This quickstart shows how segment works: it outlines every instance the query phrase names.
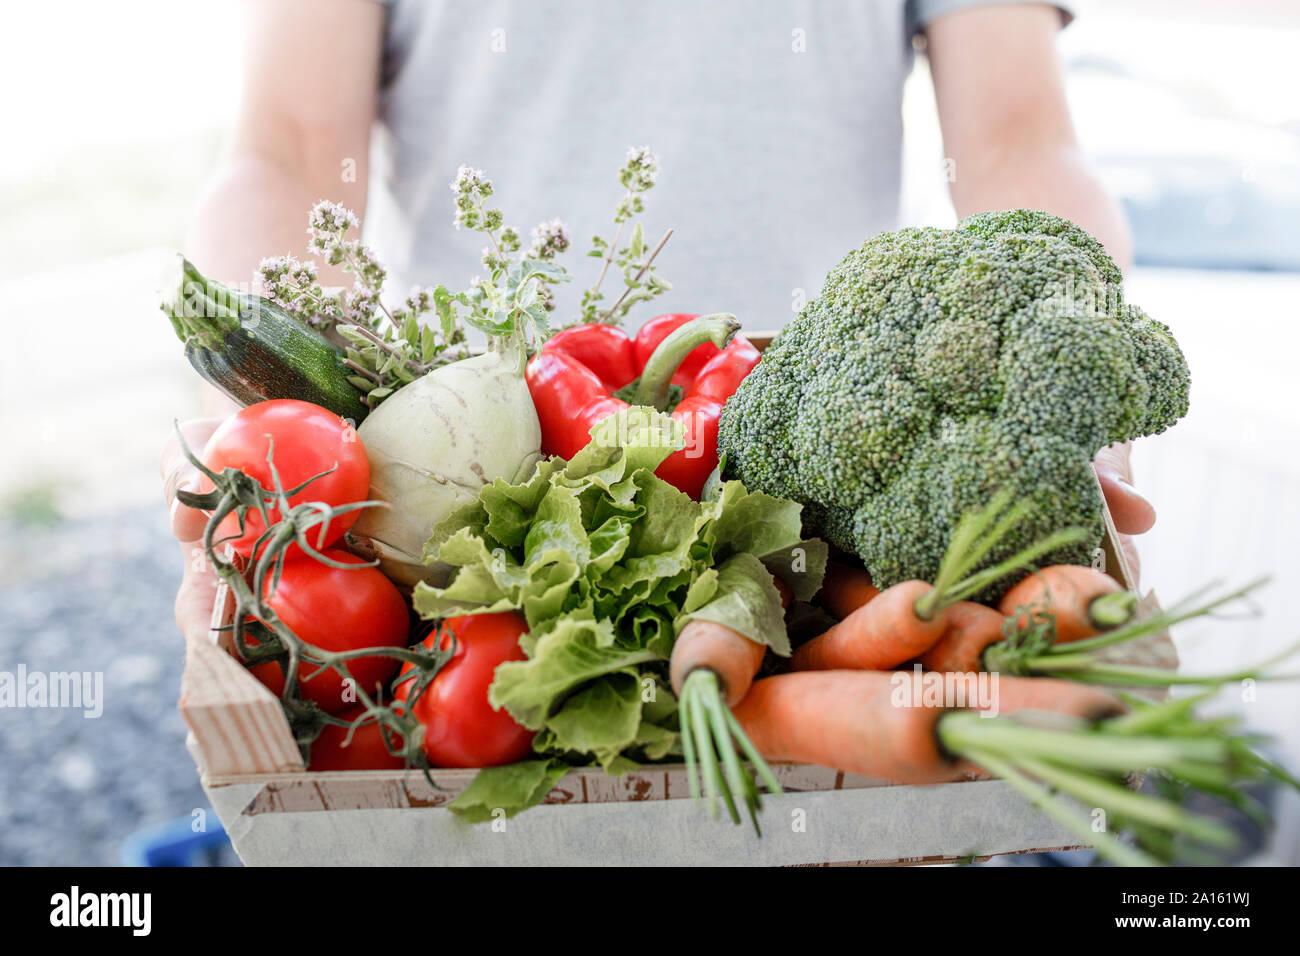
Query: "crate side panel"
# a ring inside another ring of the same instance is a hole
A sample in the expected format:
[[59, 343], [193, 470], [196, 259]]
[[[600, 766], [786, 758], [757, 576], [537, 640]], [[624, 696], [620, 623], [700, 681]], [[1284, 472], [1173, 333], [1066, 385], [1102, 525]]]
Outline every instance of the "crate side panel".
[[438, 808], [342, 810], [326, 814], [297, 811], [243, 816], [231, 832], [237, 851], [247, 864], [352, 865], [798, 865], [851, 862], [886, 863], [927, 861], [1078, 846], [1077, 838], [1030, 806], [1000, 780], [919, 787], [882, 787], [784, 794], [765, 798], [763, 839], [755, 840], [750, 829], [709, 820], [690, 800], [594, 803], [584, 806], [543, 805], [511, 819], [473, 826]]

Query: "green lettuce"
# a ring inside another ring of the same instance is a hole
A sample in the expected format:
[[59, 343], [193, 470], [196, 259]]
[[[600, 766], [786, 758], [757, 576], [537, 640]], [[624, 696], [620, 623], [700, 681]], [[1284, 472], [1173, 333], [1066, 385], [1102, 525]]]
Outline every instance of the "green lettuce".
[[569, 461], [545, 459], [527, 480], [514, 486], [498, 479], [433, 530], [424, 554], [455, 569], [446, 588], [419, 584], [413, 597], [416, 610], [427, 618], [511, 610], [524, 614], [530, 631], [521, 643], [528, 659], [499, 665], [489, 695], [493, 707], [506, 708], [519, 723], [537, 732], [534, 747], [541, 759], [483, 771], [450, 808], [472, 819], [487, 819], [496, 808], [510, 814], [540, 801], [566, 766], [596, 764], [612, 774], [681, 754], [674, 699], [668, 683], [668, 660], [676, 635], [692, 619], [721, 623], [784, 656], [790, 653], [781, 598], [773, 577], [780, 577], [799, 600], [808, 600], [819, 589], [826, 565], [826, 544], [802, 538], [800, 504], [747, 490], [737, 481], [721, 483], [710, 501], [697, 502], [653, 474], [656, 467], [684, 442], [680, 424], [652, 409], [632, 407], [595, 426], [589, 444]]

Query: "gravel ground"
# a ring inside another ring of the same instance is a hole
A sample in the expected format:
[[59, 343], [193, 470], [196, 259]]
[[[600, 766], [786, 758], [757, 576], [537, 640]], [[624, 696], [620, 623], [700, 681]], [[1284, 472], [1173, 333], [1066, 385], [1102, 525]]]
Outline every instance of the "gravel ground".
[[[21, 663], [30, 672], [73, 671], [103, 674], [103, 713], [91, 720], [79, 709], [4, 708], [0, 717], [0, 865], [118, 865], [123, 840], [137, 830], [204, 811], [211, 826], [219, 825], [201, 790], [193, 762], [184, 746], [185, 728], [176, 707], [183, 661], [183, 643], [172, 623], [172, 599], [180, 576], [179, 553], [169, 534], [164, 510], [157, 506], [33, 528], [0, 518], [0, 671], [15, 672]], [[238, 863], [228, 847], [216, 857], [222, 863]]]

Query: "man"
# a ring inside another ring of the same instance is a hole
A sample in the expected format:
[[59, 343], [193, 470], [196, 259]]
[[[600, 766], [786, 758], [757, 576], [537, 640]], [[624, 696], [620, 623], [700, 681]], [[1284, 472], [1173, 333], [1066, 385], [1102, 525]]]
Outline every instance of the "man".
[[[974, 0], [861, 0], [853, 5], [782, 0], [665, 0], [638, 5], [580, 0], [460, 4], [435, 0], [260, 0], [248, 9], [241, 106], [229, 155], [200, 208], [188, 254], [206, 274], [246, 282], [264, 255], [303, 252], [307, 210], [324, 197], [364, 215], [372, 204], [374, 242], [399, 294], [412, 283], [465, 285], [476, 270], [477, 244], [454, 229], [448, 184], [461, 162], [483, 167], [495, 182], [507, 222], [521, 229], [558, 214], [565, 217], [578, 245], [595, 232], [607, 233], [619, 190], [613, 175], [628, 145], [650, 144], [665, 170], [648, 200], [647, 222], [676, 229], [658, 264], [675, 289], [658, 302], [661, 311], [732, 311], [754, 329], [780, 326], [803, 295], [814, 295], [825, 272], [866, 237], [897, 226], [902, 84], [911, 66], [913, 35], [926, 41], [957, 215], [1014, 207], [1041, 208], [1070, 218], [1099, 238], [1123, 269], [1131, 263], [1131, 243], [1121, 210], [1091, 174], [1074, 135], [1055, 51], [1055, 36], [1069, 15], [1049, 3]], [[172, 525], [188, 560], [175, 612], [187, 637], [207, 627], [213, 588], [211, 575], [190, 559], [203, 517], [172, 502]], [[1097, 470], [1120, 532], [1139, 534], [1154, 524], [1154, 509], [1131, 485], [1126, 446], [1101, 452]], [[193, 481], [172, 442], [162, 456], [168, 496]], [[189, 445], [199, 448], [220, 419], [208, 417], [183, 426]], [[205, 410], [228, 415], [229, 402], [209, 391]], [[345, 284], [343, 274], [323, 275], [326, 283]]]

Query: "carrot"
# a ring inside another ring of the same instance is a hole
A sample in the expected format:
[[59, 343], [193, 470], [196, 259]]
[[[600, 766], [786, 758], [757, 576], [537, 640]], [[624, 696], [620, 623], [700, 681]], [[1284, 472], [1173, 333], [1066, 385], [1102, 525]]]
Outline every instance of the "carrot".
[[670, 661], [670, 678], [674, 692], [680, 696], [684, 682], [691, 673], [702, 668], [710, 670], [717, 675], [727, 706], [732, 707], [744, 698], [767, 650], [766, 645], [756, 643], [733, 629], [711, 621], [693, 620], [684, 626], [673, 645]]
[[885, 590], [821, 635], [800, 646], [792, 655], [792, 667], [796, 671], [850, 669], [871, 670], [891, 668], [926, 651], [942, 637], [948, 627], [946, 610], [927, 618], [917, 613], [917, 602], [933, 589], [927, 582], [914, 580], [899, 583]]
[[[1064, 643], [1056, 639], [1054, 616], [1050, 611], [1022, 605], [1014, 616], [1004, 619], [1004, 640], [985, 648], [980, 656], [983, 669], [1026, 676], [1043, 675], [1097, 684], [1164, 687], [1176, 685], [1201, 685], [1213, 687], [1244, 680], [1270, 679], [1266, 669], [1300, 651], [1300, 644], [1286, 649], [1278, 655], [1237, 672], [1200, 675], [1183, 674], [1166, 668], [1118, 663], [1108, 656], [1108, 650], [1122, 644], [1167, 631], [1175, 624], [1199, 617], [1246, 597], [1268, 580], [1263, 578], [1223, 593], [1215, 583], [1202, 588], [1165, 610], [1158, 609], [1105, 632]], [[1116, 591], [1109, 596], [1125, 596], [1128, 592]]]
[[[1073, 681], [1039, 677], [1013, 677], [999, 674], [993, 703], [999, 713], [1013, 713], [1032, 710], [1063, 714], [1087, 721], [1096, 721], [1122, 714], [1127, 709], [1120, 700], [1101, 688]], [[978, 706], [971, 709], [991, 709]]]
[[1066, 643], [1089, 637], [1129, 622], [1137, 612], [1138, 597], [1100, 570], [1086, 566], [1056, 565], [1035, 572], [1011, 588], [1000, 601], [999, 608], [1005, 616], [1025, 614], [1024, 609], [1044, 608], [1054, 616], [1056, 643]]
[[788, 609], [794, 598], [794, 593], [791, 587], [779, 576], [773, 575], [773, 582], [778, 592], [783, 608]]
[[932, 584], [918, 580], [901, 581], [884, 590], [821, 635], [802, 645], [791, 658], [794, 670], [863, 669], [890, 668], [925, 653], [949, 631], [952, 607], [984, 590], [1005, 575], [1070, 542], [1080, 540], [1087, 532], [1076, 528], [1062, 530], [993, 565], [976, 570], [1012, 528], [1024, 518], [1031, 506], [1026, 502], [1012, 505], [1009, 492], [998, 493], [985, 508], [962, 517]]
[[[919, 679], [915, 674], [879, 671], [824, 671], [778, 675], [757, 681], [733, 713], [754, 746], [767, 760], [809, 763], [899, 783], [922, 784], [957, 780], [969, 775], [973, 768], [939, 744], [939, 724], [951, 708], [906, 704], [913, 699], [905, 683]], [[1000, 713], [1028, 710], [1049, 710], [1091, 720], [1122, 713], [1124, 705], [1103, 690], [1067, 681], [999, 677], [995, 702]]]
[[877, 596], [881, 592], [873, 584], [869, 573], [864, 569], [831, 561], [827, 567], [821, 590], [814, 600], [837, 618], [842, 620]]
[[754, 745], [767, 760], [815, 764], [899, 783], [930, 783], [961, 779], [959, 762], [940, 748], [935, 727], [945, 711], [941, 708], [896, 706], [893, 698], [897, 675], [879, 671], [823, 671], [778, 675], [758, 680], [733, 713]]
[[1003, 639], [1003, 614], [992, 608], [972, 602], [962, 602], [950, 608], [946, 620], [946, 629], [940, 639], [921, 655], [920, 662], [925, 670], [947, 672], [987, 671], [983, 661], [984, 650]]
[[[701, 797], [701, 780], [711, 816], [716, 814], [716, 799], [720, 794], [734, 822], [740, 822], [733, 794], [742, 798], [756, 832], [761, 832], [758, 824], [759, 792], [753, 779], [743, 770], [736, 748], [737, 744], [770, 792], [781, 793], [780, 784], [756, 748], [752, 745], [729, 709], [745, 697], [766, 653], [767, 647], [720, 623], [692, 619], [678, 633], [670, 657], [670, 681], [678, 700], [678, 715], [689, 787], [693, 797]], [[793, 591], [779, 576], [772, 577], [783, 607], [788, 608], [794, 597]]]

